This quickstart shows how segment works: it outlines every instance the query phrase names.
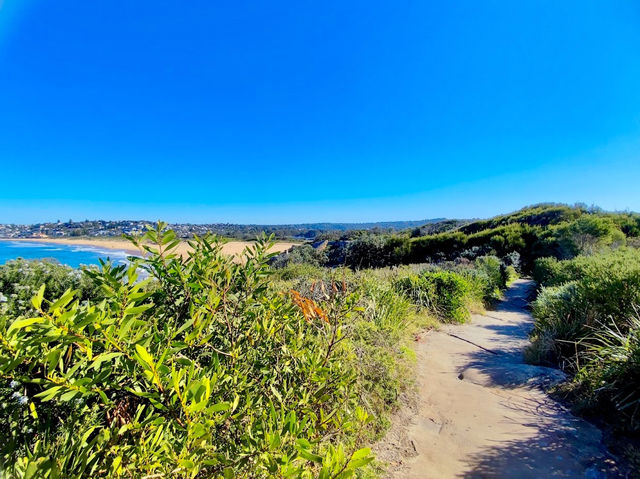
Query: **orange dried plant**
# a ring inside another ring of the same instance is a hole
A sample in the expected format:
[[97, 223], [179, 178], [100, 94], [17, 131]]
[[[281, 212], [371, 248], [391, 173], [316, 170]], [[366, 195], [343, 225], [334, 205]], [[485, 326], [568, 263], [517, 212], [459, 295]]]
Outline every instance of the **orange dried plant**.
[[290, 290], [289, 293], [293, 301], [303, 314], [305, 320], [309, 322], [314, 319], [320, 319], [329, 324], [329, 320], [325, 312], [311, 299], [301, 295], [300, 293], [294, 290]]

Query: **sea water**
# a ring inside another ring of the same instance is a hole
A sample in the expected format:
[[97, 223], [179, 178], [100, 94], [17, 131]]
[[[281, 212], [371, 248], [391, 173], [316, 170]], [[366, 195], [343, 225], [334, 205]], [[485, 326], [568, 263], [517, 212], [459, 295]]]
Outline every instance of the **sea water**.
[[28, 259], [44, 259], [53, 260], [66, 265], [76, 268], [82, 265], [91, 265], [98, 264], [100, 259], [106, 260], [109, 259], [115, 264], [126, 264], [130, 254], [123, 250], [115, 250], [85, 245], [65, 245], [56, 243], [38, 242], [29, 242], [5, 240], [0, 240], [0, 264], [5, 264], [7, 261], [19, 258]]

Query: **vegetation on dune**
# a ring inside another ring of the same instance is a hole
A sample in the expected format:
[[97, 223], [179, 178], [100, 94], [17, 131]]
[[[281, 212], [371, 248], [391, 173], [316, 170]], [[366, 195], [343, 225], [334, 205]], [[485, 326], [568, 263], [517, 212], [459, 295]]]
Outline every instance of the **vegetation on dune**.
[[[637, 386], [640, 377], [638, 305], [640, 305], [640, 249], [620, 248], [589, 256], [579, 256], [571, 260], [558, 261], [551, 258], [542, 258], [536, 262], [535, 276], [542, 288], [532, 307], [536, 321], [528, 356], [538, 363], [557, 364], [576, 376], [573, 382], [566, 390], [574, 392], [585, 409], [605, 413], [614, 423], [626, 430], [640, 431], [640, 391]], [[617, 410], [616, 416], [609, 413]]]
[[[178, 238], [161, 224], [146, 234], [148, 256], [127, 267], [107, 264], [79, 273], [63, 266], [37, 262], [16, 261], [0, 267], [4, 301], [0, 321], [0, 365], [3, 414], [0, 418], [2, 469], [14, 477], [137, 477], [161, 474], [176, 477], [362, 477], [375, 472], [370, 451], [365, 446], [384, 432], [397, 399], [410, 385], [411, 350], [409, 343], [416, 328], [433, 325], [436, 317], [449, 321], [465, 320], [475, 295], [501, 288], [488, 282], [500, 276], [500, 262], [488, 260], [458, 271], [423, 268], [365, 270], [331, 269], [296, 263], [275, 271], [269, 266], [268, 239], [245, 251], [242, 264], [223, 256], [216, 238], [195, 238], [187, 258], [172, 253]], [[416, 292], [402, 287], [404, 280], [420, 277]]]
[[364, 234], [328, 244], [315, 264], [344, 265], [352, 269], [406, 265], [413, 265], [411, 274], [399, 275], [394, 284], [396, 289], [417, 305], [445, 321], [462, 321], [471, 309], [476, 309], [500, 296], [500, 290], [520, 272], [532, 275], [540, 286], [538, 297], [532, 306], [536, 321], [527, 355], [531, 362], [562, 367], [572, 378], [565, 387], [581, 406], [627, 431], [640, 431], [640, 394], [637, 387], [638, 373], [638, 309], [640, 302], [640, 215], [635, 213], [611, 213], [580, 205], [574, 206], [542, 204], [490, 219], [461, 224], [447, 231], [424, 235], [416, 228], [405, 234], [377, 235]]
[[[162, 225], [145, 238], [156, 244], [147, 259], [129, 268], [106, 266], [86, 274], [103, 291], [100, 302], [80, 301], [71, 289], [52, 302], [45, 300], [46, 284], [31, 301], [35, 312], [29, 317], [4, 316], [0, 322], [1, 343], [0, 368], [3, 377], [2, 468], [19, 477], [79, 477], [165, 475], [173, 477], [256, 477], [277, 475], [288, 477], [347, 477], [372, 459], [368, 450], [357, 448], [371, 418], [360, 404], [351, 351], [343, 346], [344, 324], [354, 314], [355, 298], [351, 291], [331, 291], [316, 302], [292, 292], [281, 295], [268, 286], [267, 240], [246, 251], [243, 264], [235, 264], [222, 254], [217, 241], [199, 237], [193, 242], [194, 252], [185, 259], [171, 252], [177, 241], [173, 232], [162, 232]], [[151, 273], [150, 279], [139, 281], [139, 267]]]
[[[473, 260], [481, 256], [494, 255], [503, 259], [516, 252], [519, 256], [519, 266], [526, 274], [531, 272], [537, 259], [543, 257], [554, 257], [558, 259], [569, 259], [581, 254], [593, 254], [604, 248], [625, 245], [629, 240], [633, 243], [640, 233], [640, 215], [631, 213], [610, 213], [582, 206], [571, 207], [564, 205], [540, 205], [526, 208], [511, 214], [455, 226], [451, 229], [433, 234], [422, 235], [414, 229], [401, 234], [385, 235], [366, 233], [352, 234], [322, 246], [323, 250], [314, 257], [316, 264], [334, 267], [345, 266], [356, 269], [449, 261], [456, 261], [464, 258]], [[296, 247], [289, 256], [282, 258], [281, 266], [293, 262], [306, 262], [300, 255], [295, 255]], [[312, 248], [308, 244], [300, 248]], [[306, 256], [314, 254], [307, 251]]]
[[0, 315], [15, 317], [21, 315], [32, 315], [34, 310], [31, 300], [44, 284], [45, 290], [43, 299], [50, 301], [61, 296], [67, 290], [76, 290], [76, 296], [81, 300], [94, 300], [100, 297], [100, 289], [94, 285], [90, 278], [79, 270], [48, 261], [32, 261], [21, 259], [17, 259], [8, 262], [0, 267]]
[[560, 366], [572, 374], [571, 391], [589, 410], [615, 412], [610, 419], [628, 431], [640, 431], [639, 359], [640, 251], [633, 247], [640, 232], [640, 215], [558, 205], [540, 205], [489, 220], [447, 225], [457, 229], [424, 236], [416, 230], [394, 235], [357, 232], [338, 240], [303, 245], [278, 256], [267, 253], [271, 241], [263, 237], [235, 263], [221, 253], [221, 241], [214, 237], [194, 237], [188, 257], [175, 254], [178, 237], [162, 223], [135, 241], [149, 253], [126, 267], [107, 264], [79, 271], [51, 263], [17, 260], [0, 267], [0, 467], [10, 477], [307, 477], [338, 478], [375, 476], [378, 469], [368, 445], [384, 433], [395, 405], [411, 385], [412, 335], [420, 328], [443, 322], [462, 322], [500, 297], [505, 287], [521, 273], [533, 275], [541, 287], [532, 309], [536, 320], [528, 355], [533, 362]]

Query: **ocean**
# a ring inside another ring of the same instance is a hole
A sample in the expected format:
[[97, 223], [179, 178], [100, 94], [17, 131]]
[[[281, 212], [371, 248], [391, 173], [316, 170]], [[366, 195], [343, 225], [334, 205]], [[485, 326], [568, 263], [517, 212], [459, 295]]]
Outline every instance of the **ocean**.
[[80, 245], [64, 245], [55, 243], [39, 242], [28, 242], [5, 240], [0, 240], [0, 264], [5, 264], [7, 261], [18, 258], [31, 259], [51, 259], [63, 264], [76, 268], [83, 264], [86, 265], [98, 264], [100, 258], [105, 259], [109, 259], [114, 263], [124, 264], [128, 262], [127, 257], [132, 256], [125, 251], [106, 249], [97, 247]]

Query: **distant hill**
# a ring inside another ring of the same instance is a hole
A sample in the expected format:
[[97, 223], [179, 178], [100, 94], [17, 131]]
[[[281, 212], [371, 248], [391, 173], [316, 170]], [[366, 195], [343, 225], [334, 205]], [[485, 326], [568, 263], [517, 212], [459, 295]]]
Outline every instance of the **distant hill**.
[[[344, 231], [361, 230], [380, 229], [401, 230], [441, 222], [446, 218], [435, 218], [426, 220], [408, 221], [369, 222], [359, 223], [311, 223], [284, 225], [262, 225], [263, 228], [286, 228], [306, 230], [329, 231]], [[259, 224], [254, 226], [260, 227]]]

